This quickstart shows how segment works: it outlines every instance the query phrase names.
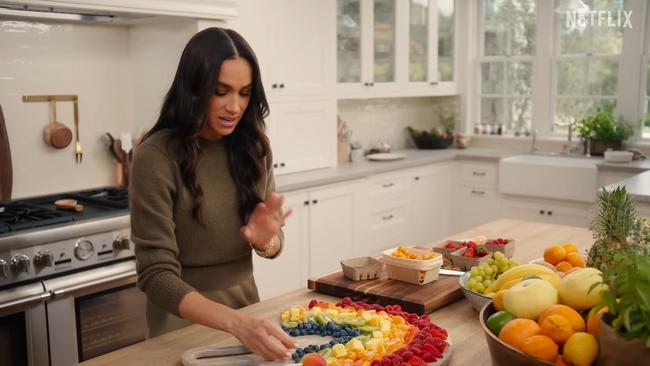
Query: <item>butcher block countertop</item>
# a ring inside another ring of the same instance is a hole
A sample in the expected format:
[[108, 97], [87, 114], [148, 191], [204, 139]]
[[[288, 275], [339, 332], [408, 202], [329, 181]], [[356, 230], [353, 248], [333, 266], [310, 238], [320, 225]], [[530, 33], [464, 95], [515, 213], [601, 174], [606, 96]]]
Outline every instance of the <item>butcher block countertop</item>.
[[[112, 365], [146, 366], [153, 365], [181, 365], [180, 358], [185, 351], [197, 347], [214, 345], [223, 346], [237, 344], [237, 340], [228, 334], [198, 325], [193, 325], [81, 363], [85, 366]], [[573, 242], [583, 251], [587, 250], [594, 241], [589, 229], [566, 226], [510, 220], [499, 220], [451, 236], [447, 239], [469, 238], [480, 235], [485, 235], [490, 238], [501, 237], [515, 238], [517, 245], [514, 257], [523, 263], [542, 256], [544, 248], [555, 243]], [[430, 314], [432, 321], [447, 329], [453, 342], [453, 354], [450, 365], [492, 365], [483, 332], [478, 319], [478, 314], [464, 298], [435, 311]], [[338, 298], [315, 293], [305, 288], [246, 307], [241, 311], [270, 319], [278, 320], [280, 311], [293, 305], [307, 305], [308, 301], [313, 298], [329, 302], [337, 302]]]

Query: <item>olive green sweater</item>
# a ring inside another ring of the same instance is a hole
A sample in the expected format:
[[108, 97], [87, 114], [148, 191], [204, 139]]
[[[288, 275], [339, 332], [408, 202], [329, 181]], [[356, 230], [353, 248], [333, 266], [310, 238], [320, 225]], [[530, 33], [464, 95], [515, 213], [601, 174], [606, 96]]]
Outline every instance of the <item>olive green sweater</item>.
[[[245, 282], [254, 287], [251, 247], [240, 235], [240, 229], [244, 224], [238, 214], [238, 192], [228, 169], [227, 153], [224, 140], [211, 141], [200, 139], [201, 154], [197, 167], [197, 178], [203, 189], [202, 211], [203, 224], [196, 221], [192, 214], [193, 197], [182, 181], [179, 167], [169, 148], [169, 131], [163, 130], [153, 135], [138, 147], [134, 157], [130, 187], [131, 235], [135, 248], [139, 287], [145, 292], [152, 303], [177, 316], [180, 302], [187, 293], [193, 291], [205, 292], [227, 289]], [[263, 178], [259, 185], [262, 199], [275, 189], [270, 154], [265, 160]], [[282, 243], [283, 236], [279, 235]]]

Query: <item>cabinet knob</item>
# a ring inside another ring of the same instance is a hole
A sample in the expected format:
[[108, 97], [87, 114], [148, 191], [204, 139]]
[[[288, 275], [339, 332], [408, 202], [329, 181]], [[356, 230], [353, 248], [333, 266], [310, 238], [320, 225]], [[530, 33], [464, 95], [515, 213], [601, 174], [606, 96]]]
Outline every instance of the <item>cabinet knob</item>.
[[417, 176], [414, 178], [416, 181], [420, 180], [420, 178], [421, 177]]
[[279, 88], [283, 89], [285, 86], [284, 82], [283, 84], [282, 82], [280, 85], [279, 83]]
[[540, 210], [539, 212], [542, 216], [543, 214], [544, 216], [545, 212], [544, 210]]
[[370, 82], [369, 84], [370, 86], [374, 86], [374, 82]]
[[383, 184], [383, 188], [389, 188], [394, 186], [394, 183], [392, 182], [388, 183]]
[[281, 162], [280, 165], [280, 167], [285, 167], [285, 163], [283, 162]]
[[272, 88], [276, 89], [277, 87], [278, 89], [278, 85], [279, 84], [276, 83], [272, 84]]
[[550, 216], [554, 213], [551, 211], [549, 211], [547, 212], [548, 216]]
[[364, 86], [370, 86], [370, 83], [366, 82], [365, 81]]
[[309, 204], [309, 200], [305, 200], [304, 203], [305, 206], [308, 206]]
[[274, 168], [277, 168], [278, 166], [277, 162], [276, 164], [275, 162], [273, 165]]
[[433, 81], [429, 83], [431, 84], [429, 85], [435, 85], [433, 86], [438, 85], [439, 82], [437, 81]]
[[484, 172], [480, 172], [474, 171], [471, 173], [475, 176], [484, 176], [487, 174]]
[[485, 191], [477, 190], [472, 190], [471, 192], [472, 194], [481, 195], [485, 194]]
[[317, 204], [318, 202], [318, 200], [314, 199], [313, 201], [312, 199], [312, 204]]
[[392, 219], [394, 217], [391, 213], [390, 215], [384, 216], [382, 216], [382, 219], [386, 221]]

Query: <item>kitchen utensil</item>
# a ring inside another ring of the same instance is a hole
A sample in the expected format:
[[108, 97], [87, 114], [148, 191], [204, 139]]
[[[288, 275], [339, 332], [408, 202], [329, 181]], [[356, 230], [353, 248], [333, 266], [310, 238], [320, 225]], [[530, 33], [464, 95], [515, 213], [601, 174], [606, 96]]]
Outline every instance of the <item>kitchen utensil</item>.
[[0, 201], [9, 200], [11, 197], [12, 192], [13, 174], [11, 154], [7, 131], [6, 130], [2, 108], [0, 105]]
[[57, 121], [56, 105], [56, 101], [52, 98], [50, 102], [51, 103], [52, 119], [50, 123], [44, 130], [44, 142], [48, 145], [55, 148], [60, 149], [66, 148], [70, 144], [72, 140], [72, 132], [68, 127], [61, 123]]
[[84, 206], [80, 204], [78, 204], [77, 200], [71, 199], [59, 199], [54, 202], [55, 206], [57, 209], [68, 210], [73, 210], [76, 212], [82, 212], [84, 208]]
[[108, 132], [104, 135], [107, 136], [109, 140], [109, 144], [108, 149], [112, 156], [119, 162], [120, 162], [120, 155], [117, 154], [114, 148], [115, 138]]
[[112, 151], [113, 153], [116, 157], [119, 162], [123, 164], [126, 160], [126, 156], [122, 148], [122, 144], [120, 139], [115, 139], [113, 140]]
[[402, 153], [377, 153], [373, 154], [370, 154], [366, 156], [367, 159], [373, 161], [390, 161], [403, 159], [407, 156], [406, 155]]
[[78, 100], [76, 97], [73, 101], [74, 115], [74, 120], [76, 137], [75, 148], [75, 159], [77, 164], [81, 164], [83, 155], [82, 149], [80, 144], [79, 127], [79, 119], [78, 104]]

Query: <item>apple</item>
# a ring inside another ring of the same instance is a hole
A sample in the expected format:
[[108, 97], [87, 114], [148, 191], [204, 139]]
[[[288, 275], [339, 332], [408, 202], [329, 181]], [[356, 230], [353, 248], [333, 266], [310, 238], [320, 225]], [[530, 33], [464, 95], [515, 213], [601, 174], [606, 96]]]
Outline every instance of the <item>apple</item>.
[[558, 291], [551, 283], [543, 279], [535, 278], [531, 278], [522, 281], [506, 291], [503, 300], [505, 310], [513, 315], [517, 318], [524, 318], [536, 320], [543, 311], [547, 308], [558, 303]]
[[[590, 309], [601, 301], [601, 292], [608, 287], [602, 283], [602, 274], [600, 270], [592, 267], [586, 267], [574, 271], [562, 278], [558, 289], [561, 302], [566, 305], [578, 311]], [[590, 291], [593, 284], [599, 284], [594, 289]]]
[[302, 365], [307, 366], [327, 366], [327, 362], [326, 361], [320, 354], [316, 353], [309, 353], [302, 358]]

